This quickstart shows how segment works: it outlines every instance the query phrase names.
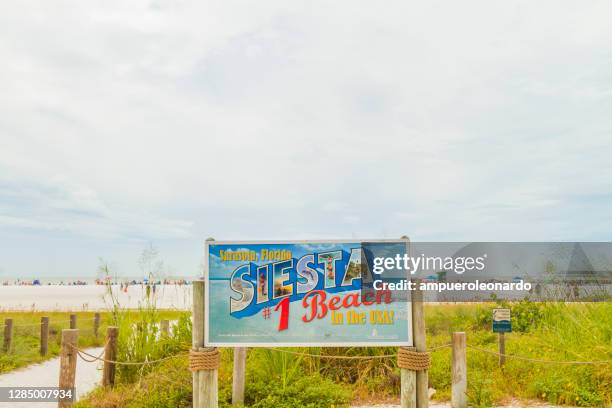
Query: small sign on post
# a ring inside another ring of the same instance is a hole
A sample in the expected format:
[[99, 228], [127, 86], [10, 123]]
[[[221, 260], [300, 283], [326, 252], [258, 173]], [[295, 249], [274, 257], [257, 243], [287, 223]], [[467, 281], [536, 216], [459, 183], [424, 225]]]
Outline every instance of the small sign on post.
[[511, 320], [511, 313], [510, 309], [493, 309], [493, 332], [504, 333], [512, 331]]
[[493, 332], [499, 333], [499, 363], [500, 367], [504, 365], [505, 361], [505, 333], [512, 331], [511, 320], [511, 313], [510, 309], [493, 309]]

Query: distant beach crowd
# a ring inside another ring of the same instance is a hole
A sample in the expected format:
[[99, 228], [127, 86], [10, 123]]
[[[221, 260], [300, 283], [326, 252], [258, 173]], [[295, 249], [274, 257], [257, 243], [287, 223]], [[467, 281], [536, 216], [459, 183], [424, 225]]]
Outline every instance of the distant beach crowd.
[[120, 285], [120, 289], [126, 291], [129, 286], [146, 286], [153, 287], [161, 285], [190, 285], [191, 281], [184, 279], [161, 279], [148, 281], [148, 279], [138, 280], [134, 279], [130, 280], [113, 280], [109, 278], [98, 278], [90, 281], [87, 281], [79, 279], [73, 280], [63, 280], [43, 282], [39, 279], [25, 280], [19, 279], [2, 281], [2, 286], [45, 286], [49, 285], [68, 286], [102, 285]]

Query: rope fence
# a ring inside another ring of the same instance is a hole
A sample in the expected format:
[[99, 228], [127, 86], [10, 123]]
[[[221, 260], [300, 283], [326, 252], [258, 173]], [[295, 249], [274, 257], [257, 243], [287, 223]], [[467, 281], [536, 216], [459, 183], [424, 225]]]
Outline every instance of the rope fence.
[[[13, 328], [26, 327], [40, 327], [41, 323], [39, 322], [34, 322], [36, 323], [18, 324], [13, 324], [12, 326]], [[69, 320], [51, 320], [49, 321], [49, 325], [56, 325], [69, 323], [72, 322], [68, 319]], [[91, 325], [91, 323], [87, 321], [81, 321], [81, 323], [85, 322], [86, 324]], [[5, 324], [1, 325], [5, 327]]]
[[15, 318], [10, 315], [4, 318], [4, 323], [0, 335], [2, 342], [1, 352], [5, 354], [10, 354], [20, 352], [20, 349], [15, 350], [13, 346], [13, 339], [17, 336], [29, 336], [36, 335], [39, 339], [40, 349], [40, 354], [43, 358], [48, 355], [50, 341], [62, 335], [64, 328], [76, 329], [78, 323], [89, 333], [93, 334], [96, 340], [98, 339], [101, 326], [102, 317], [100, 312], [94, 312], [91, 320], [85, 317], [78, 321], [78, 313], [71, 313], [69, 319], [56, 320], [44, 315], [40, 315], [40, 321], [28, 323], [28, 320], [17, 323]]
[[[398, 356], [397, 354], [378, 355], [370, 356], [354, 356], [332, 355], [326, 355], [307, 353], [271, 347], [262, 347], [262, 348], [278, 352], [295, 355], [324, 359], [364, 360], [394, 358]], [[466, 347], [486, 353], [498, 356], [504, 356], [508, 358], [512, 358], [525, 361], [534, 362], [554, 364], [608, 364], [612, 363], [612, 360], [584, 361], [567, 361], [547, 360], [537, 359], [497, 352], [474, 346], [468, 344]], [[428, 353], [437, 351], [451, 346], [451, 343], [450, 343], [426, 349]]]
[[[208, 351], [201, 351], [197, 352], [193, 350], [183, 352], [170, 356], [154, 360], [146, 360], [141, 362], [108, 360], [103, 358], [104, 351], [98, 356], [93, 355], [75, 346], [70, 346], [76, 350], [80, 358], [87, 362], [92, 362], [99, 361], [119, 365], [144, 365], [153, 364], [179, 357], [190, 357], [192, 370], [209, 369], [219, 367], [217, 362], [220, 357], [220, 353], [215, 349]], [[264, 349], [292, 355], [322, 359], [349, 360], [366, 360], [398, 358], [398, 354], [392, 354], [361, 356], [333, 355], [318, 354], [295, 351], [272, 347], [260, 347]], [[510, 354], [501, 353], [467, 344], [466, 347], [475, 350], [497, 356], [503, 356], [519, 360], [531, 362], [553, 364], [574, 364], [578, 365], [591, 364], [611, 364], [612, 360], [584, 361], [565, 361], [536, 359]], [[430, 348], [425, 352], [417, 354], [428, 354], [451, 346], [450, 343]], [[422, 366], [430, 364], [423, 359]], [[401, 348], [400, 356], [407, 351]], [[205, 353], [208, 357], [202, 357]], [[84, 356], [91, 358], [91, 360], [85, 358]], [[104, 347], [105, 349], [109, 342]]]
[[[101, 352], [97, 357], [93, 357], [90, 359], [85, 358], [81, 353], [85, 353], [85, 352], [79, 349], [76, 350], [80, 358], [84, 361], [89, 363], [93, 363], [100, 360], [104, 354], [106, 350], [105, 350], [108, 345], [108, 341], [104, 346]], [[88, 352], [87, 355], [89, 355]]]
[[[77, 347], [70, 345], [73, 350], [75, 350], [81, 359], [87, 362], [92, 362], [99, 361], [116, 365], [136, 365], [141, 366], [151, 364], [155, 364], [164, 361], [172, 359], [189, 355], [189, 353], [185, 352], [162, 358], [154, 360], [146, 360], [142, 362], [138, 362], [109, 360], [102, 357], [104, 351], [98, 356], [93, 355]], [[93, 360], [88, 360], [82, 356], [87, 356]]]
[[[262, 349], [290, 355], [325, 360], [366, 361], [393, 359], [390, 365], [382, 363], [389, 368], [398, 367], [402, 370], [400, 378], [402, 389], [414, 390], [420, 375], [427, 379], [427, 372], [431, 367], [433, 353], [451, 347], [451, 393], [454, 406], [466, 407], [468, 404], [459, 403], [467, 388], [468, 367], [466, 349], [500, 357], [500, 368], [502, 357], [532, 363], [572, 365], [604, 365], [612, 363], [612, 360], [584, 361], [564, 361], [533, 358], [505, 353], [503, 348], [498, 352], [481, 347], [467, 344], [465, 332], [453, 332], [451, 343], [437, 345], [425, 351], [418, 351], [413, 347], [397, 347], [397, 352], [392, 354], [362, 355], [322, 354], [308, 348], [292, 349], [273, 347], [262, 347]], [[201, 347], [181, 346], [176, 354], [150, 360], [146, 355], [144, 361], [122, 361], [118, 356], [118, 327], [111, 326], [107, 328], [107, 339], [100, 353], [96, 356], [91, 349], [85, 350], [78, 346], [78, 329], [62, 329], [59, 384], [69, 388], [74, 386], [78, 358], [87, 363], [103, 362], [102, 373], [102, 386], [115, 386], [115, 373], [118, 366], [126, 366], [137, 367], [142, 377], [146, 368], [169, 360], [186, 358], [188, 368], [195, 376], [216, 377], [221, 361], [221, 349], [214, 347]], [[246, 348], [234, 348], [234, 368], [232, 380], [232, 399], [241, 388], [233, 378], [245, 377]], [[242, 359], [242, 368], [236, 370], [236, 363]], [[159, 326], [168, 326], [167, 320]], [[169, 335], [168, 330], [164, 329], [164, 336]], [[346, 349], [350, 354], [354, 349]], [[449, 358], [447, 353], [442, 358]], [[201, 388], [194, 386], [194, 391]], [[205, 392], [204, 396], [211, 396]]]
[[[296, 356], [324, 360], [365, 361], [382, 361], [388, 358], [389, 364], [381, 362], [391, 370], [395, 366], [401, 369], [401, 383], [402, 389], [414, 390], [417, 385], [419, 376], [427, 378], [427, 370], [431, 369], [433, 353], [451, 347], [451, 393], [454, 406], [468, 406], [460, 401], [465, 395], [468, 373], [467, 350], [499, 357], [501, 368], [505, 358], [530, 363], [569, 365], [604, 365], [611, 364], [612, 360], [576, 361], [544, 360], [506, 353], [501, 344], [499, 352], [466, 343], [466, 332], [453, 332], [451, 343], [441, 344], [431, 347], [425, 351], [417, 351], [415, 347], [395, 347], [396, 353], [363, 355], [349, 355], [355, 353], [355, 349], [345, 348], [344, 353], [334, 354], [334, 350], [323, 351], [304, 347], [290, 349], [275, 347], [260, 347], [265, 350]], [[92, 350], [79, 348], [76, 315], [72, 315], [70, 320], [53, 321], [53, 325], [69, 323], [71, 328], [61, 330], [60, 374], [59, 381], [60, 386], [73, 387], [78, 358], [87, 363], [103, 363], [102, 372], [102, 385], [112, 387], [115, 383], [115, 373], [118, 366], [126, 366], [137, 367], [142, 377], [146, 368], [173, 359], [188, 363], [188, 368], [199, 381], [203, 378], [216, 378], [221, 361], [221, 349], [214, 347], [194, 347], [181, 343], [176, 354], [150, 360], [151, 355], [145, 356], [144, 361], [121, 361], [118, 355], [119, 327], [108, 325], [106, 341], [99, 354], [95, 355]], [[13, 325], [13, 318], [6, 318], [5, 325], [3, 347], [6, 353], [11, 352], [12, 335], [14, 328], [41, 326], [41, 355], [46, 355], [50, 322], [48, 317], [43, 316], [40, 323]], [[234, 378], [244, 381], [246, 360], [246, 348], [236, 347], [234, 351], [234, 365], [232, 391], [232, 399], [245, 390]], [[159, 340], [170, 335], [170, 327], [168, 319], [159, 322]], [[93, 328], [97, 339], [100, 326], [100, 315], [96, 314]], [[204, 393], [197, 398], [210, 397], [212, 402], [215, 396], [209, 393]], [[424, 340], [420, 344], [415, 341], [415, 346], [425, 348]], [[214, 381], [208, 388], [214, 391], [216, 387]], [[448, 358], [449, 354], [445, 353], [442, 358]], [[205, 344], [200, 339], [196, 344]], [[194, 390], [200, 390], [199, 384]], [[137, 326], [131, 330], [139, 330]]]
[[[333, 360], [364, 360], [387, 359], [399, 358], [399, 360], [408, 358], [406, 353], [402, 351], [398, 354], [367, 355], [363, 356], [337, 355], [318, 354], [285, 349], [274, 347], [260, 347], [263, 349], [297, 356]], [[612, 360], [584, 361], [569, 361], [547, 360], [527, 357], [494, 351], [468, 344], [465, 344], [467, 348], [500, 357], [519, 360], [528, 362], [548, 364], [583, 365], [611, 364]], [[99, 356], [94, 356], [80, 349], [77, 349], [78, 355], [85, 361], [89, 362], [100, 361], [120, 365], [142, 365], [153, 364], [181, 356], [189, 356], [190, 352], [186, 352], [155, 360], [140, 362], [125, 362], [110, 360], [105, 360], [102, 356], [104, 352]], [[202, 363], [204, 357], [198, 355], [199, 351], [191, 351], [194, 360], [200, 359], [199, 363], [193, 363], [195, 367], [216, 365], [213, 360]], [[451, 342], [426, 349], [428, 353], [451, 347]], [[41, 323], [35, 323], [12, 325], [13, 328], [26, 327], [40, 327]], [[53, 325], [70, 323], [69, 319], [65, 320], [55, 320], [48, 323]], [[219, 358], [216, 354], [213, 358], [214, 359]], [[93, 360], [88, 360], [85, 356], [89, 357]], [[419, 365], [425, 364], [424, 360]], [[107, 343], [104, 348], [109, 344]]]
[[[357, 356], [335, 355], [329, 355], [308, 353], [295, 351], [272, 347], [262, 347], [260, 348], [288, 354], [324, 359], [334, 359], [357, 360], [368, 360], [377, 359], [396, 358], [397, 354], [376, 355], [366, 356]], [[450, 343], [439, 346], [433, 347], [427, 350], [427, 352], [433, 352], [445, 348], [452, 346]]]
[[[35, 322], [37, 323], [21, 324], [13, 324], [12, 326], [13, 328], [24, 327], [32, 327], [37, 326], [35, 327], [40, 327], [41, 323], [39, 322]], [[50, 326], [51, 324], [55, 325], [59, 324], [70, 323], [70, 320], [54, 320], [49, 322]]]
[[498, 356], [502, 356], [508, 358], [513, 358], [519, 360], [531, 362], [543, 363], [550, 364], [566, 364], [585, 365], [604, 364], [608, 364], [612, 363], [612, 360], [586, 361], [567, 361], [549, 360], [535, 359], [526, 357], [503, 353], [501, 353], [474, 346], [467, 344], [466, 347], [475, 350], [494, 355]]

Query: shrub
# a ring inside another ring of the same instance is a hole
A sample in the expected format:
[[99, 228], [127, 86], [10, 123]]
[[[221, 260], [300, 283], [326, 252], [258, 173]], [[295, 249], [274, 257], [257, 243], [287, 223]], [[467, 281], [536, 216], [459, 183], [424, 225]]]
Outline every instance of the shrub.
[[332, 403], [337, 407], [347, 405], [350, 399], [351, 393], [349, 388], [335, 383], [318, 375], [303, 376], [295, 379], [286, 385], [282, 386], [278, 378], [269, 378], [260, 371], [257, 376], [251, 382], [247, 383], [245, 393], [247, 406], [258, 408], [274, 408], [315, 407], [330, 407]]

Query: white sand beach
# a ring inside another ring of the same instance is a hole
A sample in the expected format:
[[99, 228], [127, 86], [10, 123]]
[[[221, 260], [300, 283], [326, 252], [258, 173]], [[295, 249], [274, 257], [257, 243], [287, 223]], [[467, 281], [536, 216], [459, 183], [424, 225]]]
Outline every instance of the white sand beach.
[[[45, 285], [41, 286], [0, 286], [0, 311], [76, 311], [101, 310], [106, 309], [110, 302], [108, 295], [105, 300], [106, 287], [102, 285], [84, 285], [76, 286], [54, 285]], [[157, 285], [155, 293], [150, 296], [154, 298], [158, 308], [187, 310], [191, 308], [191, 285], [175, 285]], [[120, 306], [128, 308], [138, 308], [145, 297], [145, 287], [140, 285], [133, 285], [128, 287], [127, 292], [121, 291], [119, 285], [113, 285], [113, 294], [118, 299]]]

